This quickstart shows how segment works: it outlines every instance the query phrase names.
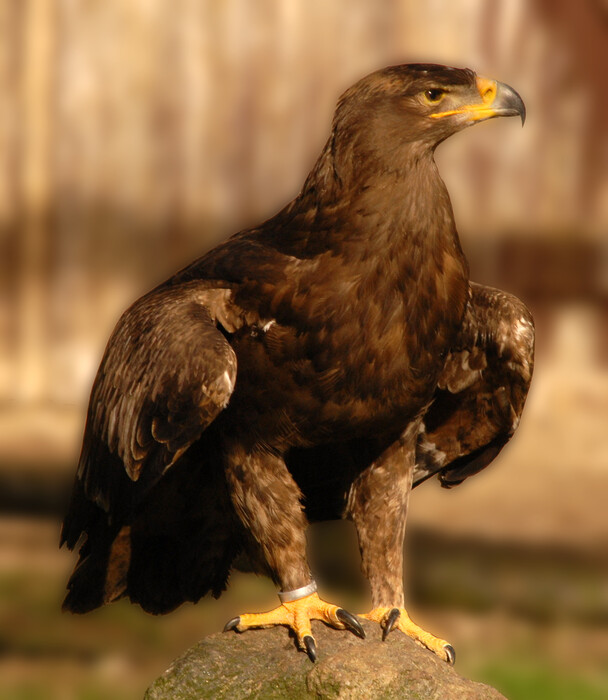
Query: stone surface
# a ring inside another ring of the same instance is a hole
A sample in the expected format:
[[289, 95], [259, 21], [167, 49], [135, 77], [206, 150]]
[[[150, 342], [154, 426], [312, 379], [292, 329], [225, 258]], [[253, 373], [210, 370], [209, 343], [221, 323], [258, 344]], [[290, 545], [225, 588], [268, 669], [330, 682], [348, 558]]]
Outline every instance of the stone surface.
[[312, 623], [318, 651], [318, 661], [313, 665], [305, 654], [296, 652], [294, 640], [285, 628], [248, 631], [242, 634], [232, 632], [210, 636], [200, 642], [174, 661], [170, 667], [147, 691], [145, 700], [230, 699], [253, 698], [276, 699], [324, 698], [358, 700], [378, 698], [386, 699], [455, 700], [504, 700], [504, 696], [492, 688], [463, 678], [451, 667], [398, 632], [393, 632], [383, 644], [379, 626], [364, 621], [367, 638], [362, 640], [347, 632], [332, 630], [319, 623]]

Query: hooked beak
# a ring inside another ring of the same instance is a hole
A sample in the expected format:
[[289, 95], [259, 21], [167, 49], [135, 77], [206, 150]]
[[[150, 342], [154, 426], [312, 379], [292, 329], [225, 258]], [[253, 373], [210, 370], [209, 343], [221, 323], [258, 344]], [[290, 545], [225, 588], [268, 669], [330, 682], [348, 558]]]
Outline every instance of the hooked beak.
[[526, 113], [525, 106], [519, 94], [511, 87], [503, 83], [477, 76], [476, 83], [480, 97], [480, 101], [473, 104], [467, 104], [460, 108], [432, 114], [432, 118], [441, 118], [459, 114], [466, 115], [469, 121], [474, 122], [502, 116], [520, 116], [523, 125], [525, 121]]

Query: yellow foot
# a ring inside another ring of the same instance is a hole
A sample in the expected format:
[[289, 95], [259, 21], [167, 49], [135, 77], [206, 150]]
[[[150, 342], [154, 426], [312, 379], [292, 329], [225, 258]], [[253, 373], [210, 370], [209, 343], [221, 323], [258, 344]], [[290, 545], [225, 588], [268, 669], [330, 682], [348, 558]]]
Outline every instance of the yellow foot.
[[348, 629], [361, 638], [365, 638], [365, 632], [356, 617], [342, 608], [328, 603], [320, 599], [316, 592], [294, 601], [284, 602], [276, 608], [267, 612], [251, 614], [244, 614], [234, 618], [226, 624], [224, 631], [235, 629], [240, 632], [250, 628], [268, 627], [276, 625], [286, 625], [293, 629], [296, 634], [299, 647], [305, 650], [312, 661], [316, 660], [316, 644], [312, 634], [310, 621], [314, 619], [320, 620], [337, 629]]
[[418, 643], [432, 651], [452, 666], [455, 661], [455, 649], [446, 641], [435, 637], [412, 622], [406, 610], [401, 608], [379, 607], [359, 616], [379, 623], [383, 629], [383, 641], [393, 629], [399, 629]]

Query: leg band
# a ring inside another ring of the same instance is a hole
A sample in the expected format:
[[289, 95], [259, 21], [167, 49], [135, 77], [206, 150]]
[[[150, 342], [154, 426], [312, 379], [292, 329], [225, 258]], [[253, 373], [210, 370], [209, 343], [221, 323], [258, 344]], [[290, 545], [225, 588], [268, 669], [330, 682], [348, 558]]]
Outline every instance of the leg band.
[[289, 591], [279, 591], [278, 594], [281, 603], [291, 602], [307, 596], [317, 591], [317, 585], [314, 580], [305, 586]]

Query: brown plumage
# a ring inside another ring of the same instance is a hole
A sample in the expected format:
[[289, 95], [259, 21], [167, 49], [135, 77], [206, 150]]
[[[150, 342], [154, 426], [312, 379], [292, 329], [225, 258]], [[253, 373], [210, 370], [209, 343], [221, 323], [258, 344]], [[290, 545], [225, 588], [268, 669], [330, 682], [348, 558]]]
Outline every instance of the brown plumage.
[[448, 194], [432, 157], [437, 144], [466, 125], [491, 117], [524, 113], [520, 97], [506, 86], [476, 77], [473, 72], [430, 65], [396, 66], [370, 75], [348, 90], [339, 101], [330, 137], [297, 199], [257, 228], [240, 232], [133, 304], [124, 314], [111, 337], [93, 387], [80, 462], [62, 539], [71, 549], [86, 534], [64, 606], [79, 613], [126, 595], [153, 613], [167, 612], [185, 601], [222, 592], [235, 556], [243, 551], [285, 591], [305, 586], [311, 579], [305, 551], [306, 520], [351, 517], [359, 535], [364, 573], [369, 578], [374, 608], [403, 608], [402, 545], [410, 486], [436, 473], [447, 487], [486, 467], [512, 434], [522, 410], [532, 371], [533, 325], [526, 307], [509, 295], [469, 283]]

